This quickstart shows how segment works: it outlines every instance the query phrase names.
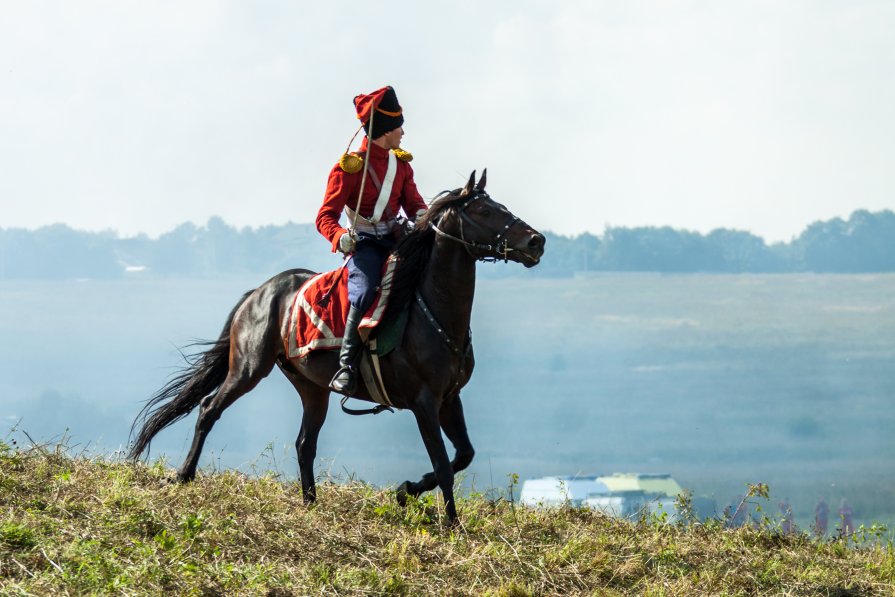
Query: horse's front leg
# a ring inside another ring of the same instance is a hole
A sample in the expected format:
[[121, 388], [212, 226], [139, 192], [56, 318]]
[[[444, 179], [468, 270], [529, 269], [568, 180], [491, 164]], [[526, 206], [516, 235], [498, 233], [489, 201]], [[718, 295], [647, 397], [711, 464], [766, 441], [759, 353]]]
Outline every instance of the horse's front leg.
[[[455, 456], [451, 466], [454, 475], [467, 468], [473, 459], [475, 452], [469, 439], [460, 395], [456, 394], [442, 404], [439, 415], [440, 424], [442, 429], [455, 448]], [[408, 480], [401, 484], [397, 490], [397, 499], [402, 506], [406, 504], [407, 495], [416, 497], [427, 491], [434, 489], [438, 485], [434, 472], [429, 472], [422, 477], [419, 482], [414, 483]]]
[[447, 517], [450, 523], [456, 522], [457, 514], [453, 492], [454, 474], [441, 434], [441, 429], [439, 421], [439, 409], [435, 398], [430, 392], [426, 391], [425, 395], [421, 396], [412, 409], [416, 418], [421, 435], [433, 466], [435, 480], [442, 493], [445, 503]]

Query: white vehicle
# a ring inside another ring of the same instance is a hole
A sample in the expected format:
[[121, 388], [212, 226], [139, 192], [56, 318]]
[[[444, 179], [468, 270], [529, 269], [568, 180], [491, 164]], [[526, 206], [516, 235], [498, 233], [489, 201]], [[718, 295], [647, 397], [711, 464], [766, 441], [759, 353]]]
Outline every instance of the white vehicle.
[[578, 476], [559, 476], [525, 480], [523, 484], [519, 500], [521, 504], [536, 507], [560, 507], [564, 505], [570, 505], [576, 507], [584, 506], [589, 496], [609, 493], [609, 487], [595, 476], [586, 477]]
[[[656, 474], [616, 473], [611, 475], [577, 476], [559, 476], [528, 479], [523, 484], [520, 499], [521, 504], [532, 507], [551, 508], [566, 506], [591, 508], [612, 516], [624, 518], [636, 518], [645, 514], [666, 515], [669, 522], [677, 520], [679, 515], [677, 504], [678, 498], [685, 490], [668, 474]], [[713, 500], [706, 498], [692, 498], [692, 505], [695, 515], [701, 519], [714, 515], [715, 505]]]

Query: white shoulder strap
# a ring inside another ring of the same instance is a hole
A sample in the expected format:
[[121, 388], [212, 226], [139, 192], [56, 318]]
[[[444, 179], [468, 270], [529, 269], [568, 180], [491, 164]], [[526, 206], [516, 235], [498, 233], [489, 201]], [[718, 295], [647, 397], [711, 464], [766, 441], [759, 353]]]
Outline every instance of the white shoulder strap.
[[397, 159], [393, 151], [389, 151], [388, 156], [388, 163], [386, 173], [381, 185], [379, 196], [375, 205], [373, 213], [370, 221], [375, 224], [379, 222], [388, 203], [392, 190], [397, 169]]

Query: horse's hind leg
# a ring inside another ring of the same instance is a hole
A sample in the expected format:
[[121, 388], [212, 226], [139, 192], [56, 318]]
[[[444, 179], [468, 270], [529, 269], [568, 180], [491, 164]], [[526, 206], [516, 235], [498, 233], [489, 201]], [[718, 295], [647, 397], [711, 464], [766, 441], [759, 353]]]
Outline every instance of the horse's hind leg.
[[[442, 429], [455, 448], [455, 457], [451, 463], [451, 467], [454, 474], [467, 468], [473, 459], [475, 452], [468, 435], [462, 404], [459, 394], [443, 403], [439, 413], [439, 420]], [[397, 499], [401, 505], [405, 505], [408, 495], [416, 497], [427, 491], [434, 489], [438, 484], [434, 471], [423, 476], [419, 482], [414, 483], [408, 480], [401, 484], [397, 490]]]
[[302, 400], [303, 412], [301, 428], [295, 444], [296, 448], [303, 499], [306, 504], [310, 504], [316, 501], [316, 488], [314, 472], [314, 461], [316, 457], [319, 432], [325, 421], [328, 409], [329, 389], [318, 386], [303, 378], [299, 377], [285, 368], [280, 367], [298, 392]]
[[195, 476], [199, 459], [206, 439], [216, 421], [220, 418], [222, 412], [242, 396], [254, 388], [273, 369], [274, 357], [263, 354], [263, 346], [256, 345], [252, 351], [238, 350], [236, 355], [231, 354], [231, 368], [225, 380], [217, 391], [202, 400], [191, 448], [177, 474], [179, 481], [191, 481]]

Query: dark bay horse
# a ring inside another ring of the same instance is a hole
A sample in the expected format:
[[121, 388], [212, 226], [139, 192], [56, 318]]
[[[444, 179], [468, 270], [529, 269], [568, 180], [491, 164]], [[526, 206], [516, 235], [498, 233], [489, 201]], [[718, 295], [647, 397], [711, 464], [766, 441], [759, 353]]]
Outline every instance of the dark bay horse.
[[[530, 268], [538, 263], [544, 251], [545, 238], [485, 193], [486, 173], [476, 184], [474, 171], [465, 187], [440, 196], [393, 250], [399, 258], [385, 319], [409, 308], [408, 320], [400, 345], [382, 359], [382, 376], [394, 406], [413, 412], [434, 470], [415, 482], [406, 481], [398, 488], [398, 499], [403, 505], [408, 495], [417, 496], [438, 486], [442, 492], [449, 521], [457, 520], [453, 491], [454, 474], [470, 465], [474, 452], [467, 433], [459, 391], [469, 380], [474, 364], [469, 334], [477, 260], [512, 260]], [[283, 335], [295, 292], [315, 273], [298, 269], [281, 273], [244, 295], [232, 310], [217, 341], [207, 351], [192, 358], [189, 366], [149, 399], [135, 421], [131, 435], [140, 427], [130, 451], [130, 458], [139, 459], [155, 435], [199, 406], [199, 413], [191, 448], [176, 476], [183, 482], [194, 478], [205, 439], [225, 409], [256, 386], [277, 365], [300, 395], [304, 411], [296, 446], [303, 497], [308, 504], [317, 499], [313, 468], [319, 432], [326, 418], [330, 392], [328, 385], [338, 367], [338, 351], [320, 349], [300, 358], [289, 359]], [[442, 436], [442, 430], [457, 450], [453, 462], [449, 459]], [[372, 401], [365, 387], [356, 397]]]

